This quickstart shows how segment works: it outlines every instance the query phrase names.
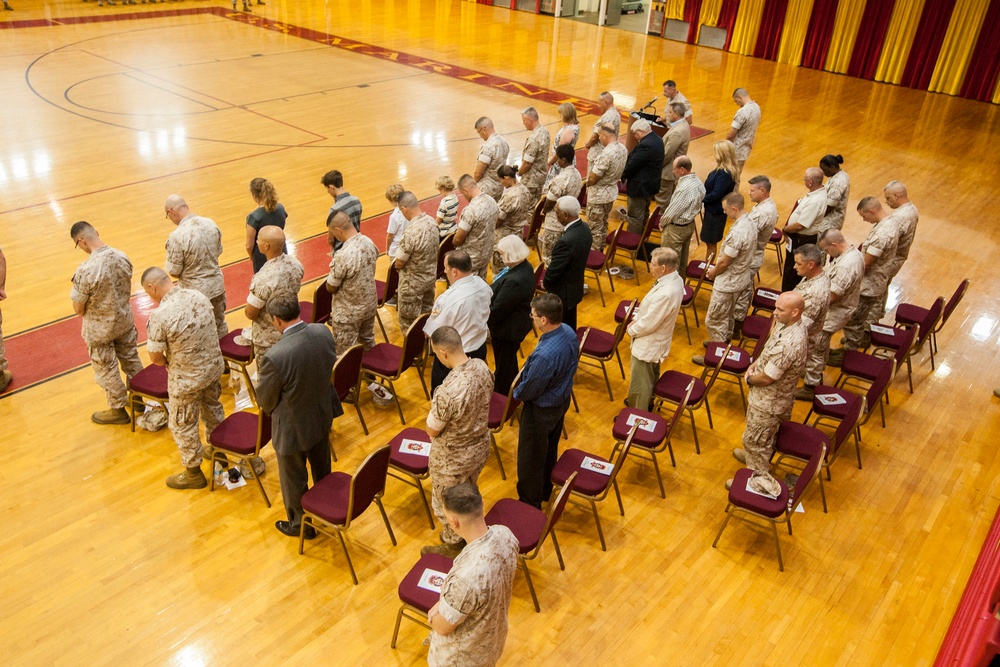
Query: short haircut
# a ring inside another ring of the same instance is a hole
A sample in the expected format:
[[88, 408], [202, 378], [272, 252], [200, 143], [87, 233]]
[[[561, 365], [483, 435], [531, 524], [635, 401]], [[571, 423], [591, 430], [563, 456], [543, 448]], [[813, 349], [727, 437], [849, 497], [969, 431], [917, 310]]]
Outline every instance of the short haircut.
[[321, 184], [326, 187], [333, 186], [337, 188], [343, 187], [343, 174], [337, 170], [331, 170], [324, 174], [321, 180]]
[[617, 131], [614, 126], [609, 123], [599, 123], [598, 128], [599, 132], [606, 133], [616, 137]]
[[824, 243], [836, 245], [843, 244], [846, 240], [841, 231], [836, 229], [827, 229], [820, 234], [818, 239], [819, 243]]
[[897, 180], [892, 180], [884, 187], [884, 192], [891, 192], [895, 194], [899, 194], [905, 196], [907, 195], [907, 190], [906, 186]]
[[70, 232], [71, 239], [75, 239], [79, 236], [90, 236], [96, 233], [96, 229], [89, 223], [85, 221], [78, 221], [72, 225]]
[[396, 183], [391, 185], [386, 189], [385, 194], [386, 199], [391, 203], [398, 204], [399, 197], [405, 190], [401, 184]]
[[664, 81], [663, 86], [674, 88], [676, 88], [676, 82], [673, 80], [669, 80]]
[[353, 223], [348, 215], [343, 211], [336, 211], [328, 222], [328, 228], [333, 228], [343, 230], [347, 230], [349, 226], [353, 230]]
[[691, 159], [686, 155], [675, 158], [674, 163], [676, 167], [690, 171], [691, 171], [693, 165]]
[[467, 188], [477, 184], [473, 176], [469, 174], [464, 174], [459, 178], [458, 185], [459, 188]]
[[441, 326], [434, 330], [430, 337], [432, 343], [435, 348], [440, 348], [449, 351], [456, 352], [463, 349], [463, 344], [461, 336], [457, 330], [451, 326]]
[[483, 116], [476, 121], [474, 126], [476, 130], [482, 129], [484, 127], [493, 127], [493, 122], [489, 117]]
[[503, 178], [516, 177], [518, 171], [513, 167], [509, 165], [503, 165], [499, 167], [497, 173], [499, 178]]
[[476, 484], [469, 482], [464, 482], [444, 489], [442, 493], [443, 506], [446, 510], [460, 516], [471, 517], [483, 516], [483, 499]]
[[749, 179], [748, 183], [752, 185], [757, 185], [763, 188], [765, 191], [769, 193], [771, 189], [771, 182], [769, 177], [762, 175], [758, 175], [753, 177]]
[[540, 119], [537, 110], [533, 107], [529, 106], [522, 111], [521, 114], [530, 118], [536, 121]]
[[604, 91], [599, 94], [598, 99], [599, 100], [611, 100], [613, 103], [613, 95], [608, 91]]
[[398, 197], [396, 201], [397, 205], [401, 208], [411, 208], [418, 205], [419, 201], [414, 193], [409, 191], [403, 191]]
[[560, 298], [556, 294], [546, 293], [535, 297], [530, 304], [538, 317], [543, 317], [551, 324], [561, 324], [563, 319], [563, 304]]
[[271, 295], [267, 303], [266, 307], [268, 314], [285, 322], [295, 321], [300, 315], [300, 307], [297, 293], [286, 290], [281, 290]]
[[670, 269], [676, 269], [679, 262], [679, 258], [675, 250], [668, 247], [660, 247], [653, 250], [651, 254], [651, 259], [653, 263], [659, 266], [664, 266]]
[[166, 210], [175, 210], [188, 205], [181, 195], [172, 194], [167, 197], [164, 206]]
[[733, 192], [726, 195], [723, 199], [723, 206], [736, 206], [741, 209], [745, 207], [745, 199], [743, 195], [737, 192]]
[[580, 216], [580, 204], [577, 198], [568, 195], [558, 198], [555, 206], [557, 209], [575, 218]]
[[740, 87], [735, 89], [733, 93], [733, 97], [734, 99], [738, 97], [748, 96], [748, 91], [744, 88]]
[[569, 144], [562, 144], [556, 147], [555, 152], [557, 157], [572, 163], [575, 155], [575, 149], [573, 145]]
[[142, 274], [140, 284], [144, 287], [149, 284], [158, 284], [169, 277], [165, 270], [159, 267], [154, 266], [146, 269]]
[[814, 262], [817, 266], [821, 266], [826, 253], [817, 245], [812, 243], [808, 243], [798, 247], [794, 251], [794, 256], [801, 256], [803, 260]]
[[676, 102], [669, 105], [671, 110], [680, 117], [684, 117], [686, 111], [684, 105]]
[[860, 200], [856, 210], [861, 211], [866, 211], [871, 210], [880, 205], [878, 198], [874, 196], [866, 196]]
[[461, 249], [454, 249], [445, 254], [444, 261], [447, 267], [457, 270], [463, 273], [470, 273], [472, 270], [472, 261], [468, 252]]
[[519, 263], [527, 258], [530, 253], [530, 249], [518, 235], [511, 234], [501, 238], [496, 244], [496, 248], [500, 255], [503, 262], [512, 264]]
[[435, 181], [435, 188], [439, 190], [445, 189], [446, 190], [451, 191], [455, 190], [456, 186], [454, 181], [452, 180], [450, 176], [439, 176]]

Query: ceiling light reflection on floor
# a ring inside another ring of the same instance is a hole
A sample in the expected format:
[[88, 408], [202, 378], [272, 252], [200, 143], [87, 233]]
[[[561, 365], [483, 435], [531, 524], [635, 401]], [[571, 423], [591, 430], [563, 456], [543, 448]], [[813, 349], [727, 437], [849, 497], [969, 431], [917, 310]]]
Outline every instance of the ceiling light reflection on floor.
[[975, 340], [983, 342], [993, 337], [992, 334], [996, 324], [996, 319], [986, 316], [981, 316], [972, 327], [970, 335]]

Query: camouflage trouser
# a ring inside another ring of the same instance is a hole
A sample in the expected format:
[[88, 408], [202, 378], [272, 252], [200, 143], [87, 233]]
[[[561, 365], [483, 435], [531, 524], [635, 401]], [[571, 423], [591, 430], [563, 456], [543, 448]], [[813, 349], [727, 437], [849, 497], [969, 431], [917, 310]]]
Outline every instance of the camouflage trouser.
[[742, 441], [743, 448], [746, 453], [746, 464], [748, 468], [760, 472], [769, 472], [771, 459], [776, 435], [780, 423], [790, 418], [791, 411], [784, 415], [778, 415], [760, 410], [751, 405], [747, 408], [746, 419], [746, 426]]
[[462, 538], [450, 527], [445, 514], [442, 494], [447, 488], [466, 482], [476, 483], [485, 463], [485, 461], [475, 469], [462, 471], [444, 470], [438, 470], [430, 467], [430, 476], [432, 487], [432, 499], [431, 504], [433, 512], [442, 526], [441, 537], [442, 541], [447, 544], [457, 544]]
[[218, 337], [221, 338], [229, 333], [228, 325], [225, 320], [226, 302], [226, 296], [224, 292], [223, 294], [213, 297], [210, 301], [213, 307], [214, 317], [216, 324]]
[[494, 276], [498, 275], [505, 267], [505, 265], [501, 258], [497, 245], [501, 239], [509, 235], [514, 235], [521, 239], [522, 228], [505, 225], [495, 229], [494, 234], [494, 248], [491, 260], [491, 266]]
[[708, 309], [705, 318], [705, 323], [709, 341], [725, 343], [730, 340], [734, 326], [734, 315], [736, 311], [736, 305], [741, 292], [724, 292], [716, 289], [712, 293]]
[[[754, 292], [754, 283], [752, 278], [746, 288], [740, 292], [735, 309], [735, 319], [741, 322], [744, 320], [750, 308]], [[761, 265], [756, 265], [756, 261], [750, 268], [752, 276], [759, 271]]]
[[822, 331], [814, 336], [810, 336], [808, 344], [808, 354], [805, 373], [805, 384], [814, 387], [823, 383], [824, 377], [824, 372], [827, 362], [832, 332]]
[[883, 297], [861, 295], [859, 303], [850, 320], [844, 327], [844, 345], [845, 349], [864, 350], [869, 346], [871, 333], [870, 326], [878, 323], [884, 312], [879, 308]]
[[591, 230], [592, 236], [592, 250], [603, 250], [606, 244], [606, 240], [608, 232], [608, 216], [615, 201], [604, 203], [589, 203], [587, 207], [587, 223]]
[[109, 408], [116, 409], [125, 407], [127, 400], [127, 390], [119, 369], [119, 363], [126, 376], [130, 379], [143, 369], [137, 350], [137, 332], [134, 325], [128, 332], [114, 340], [96, 344], [88, 344], [88, 350], [97, 383], [105, 392]]
[[366, 351], [375, 346], [374, 331], [374, 316], [359, 322], [342, 322], [330, 321], [338, 358], [351, 347], [359, 343], [363, 345]]
[[180, 395], [170, 395], [168, 405], [169, 418], [168, 425], [181, 455], [181, 462], [184, 467], [191, 468], [200, 466], [202, 459], [202, 444], [199, 433], [199, 416], [205, 422], [206, 441], [208, 441], [212, 432], [224, 418], [224, 411], [219, 399], [221, 392], [221, 383], [217, 380], [201, 390]]
[[542, 229], [539, 234], [537, 240], [537, 246], [543, 263], [547, 266], [551, 260], [551, 254], [554, 246], [561, 236], [563, 231], [546, 229]]
[[2, 310], [0, 310], [0, 373], [8, 369], [8, 363], [6, 358], [5, 347], [3, 342], [2, 329]]
[[254, 359], [257, 360], [259, 365], [259, 359], [267, 353], [267, 351], [274, 345], [271, 343], [264, 344], [255, 342], [252, 344], [254, 356]]
[[411, 292], [406, 286], [401, 286], [397, 293], [397, 314], [400, 331], [404, 335], [411, 325], [421, 314], [431, 312], [435, 295], [435, 284], [431, 283], [423, 293]]

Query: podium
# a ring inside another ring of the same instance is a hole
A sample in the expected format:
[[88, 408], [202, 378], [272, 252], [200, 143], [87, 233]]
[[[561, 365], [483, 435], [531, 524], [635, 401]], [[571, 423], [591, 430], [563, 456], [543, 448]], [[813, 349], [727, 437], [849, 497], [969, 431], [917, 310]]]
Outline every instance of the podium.
[[668, 127], [657, 122], [655, 113], [648, 113], [636, 110], [629, 113], [628, 130], [625, 141], [626, 148], [630, 154], [637, 142], [631, 130], [634, 122], [640, 119], [644, 119], [650, 122], [652, 129], [658, 136], [662, 138], [668, 129]]

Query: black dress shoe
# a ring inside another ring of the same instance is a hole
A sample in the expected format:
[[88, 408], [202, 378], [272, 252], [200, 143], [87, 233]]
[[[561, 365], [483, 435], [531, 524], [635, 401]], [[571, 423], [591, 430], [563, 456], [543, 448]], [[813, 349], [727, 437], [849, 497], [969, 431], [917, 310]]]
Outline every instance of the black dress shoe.
[[[300, 533], [299, 529], [293, 526], [287, 521], [278, 521], [274, 524], [278, 531], [287, 536], [292, 537], [298, 537]], [[307, 540], [313, 540], [316, 536], [316, 530], [306, 525], [304, 537]]]

